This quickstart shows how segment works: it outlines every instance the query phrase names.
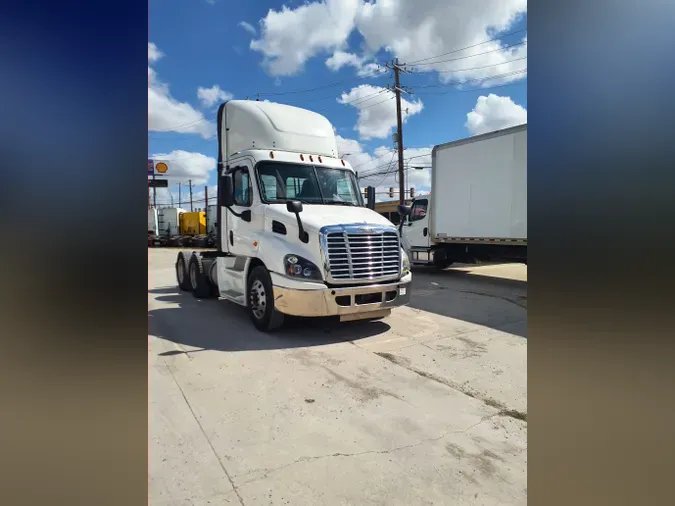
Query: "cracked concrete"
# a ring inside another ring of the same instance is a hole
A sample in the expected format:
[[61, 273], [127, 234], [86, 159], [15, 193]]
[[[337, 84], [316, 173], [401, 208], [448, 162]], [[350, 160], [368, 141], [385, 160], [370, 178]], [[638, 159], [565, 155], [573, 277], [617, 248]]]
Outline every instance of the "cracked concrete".
[[[422, 292], [414, 307], [399, 308], [381, 323], [338, 325], [331, 321], [296, 322], [279, 335], [267, 335], [256, 332], [240, 308], [222, 301], [200, 301], [176, 291], [173, 271], [174, 251], [150, 250], [149, 254], [150, 426], [150, 503], [164, 506], [230, 504], [244, 506], [288, 504], [299, 505], [367, 504], [408, 506], [421, 504], [526, 505], [527, 423], [516, 415], [526, 413], [525, 310], [506, 300], [525, 296], [526, 285], [489, 276], [479, 280], [481, 267], [438, 274], [416, 271], [413, 293]], [[483, 296], [466, 291], [496, 293], [502, 296]], [[432, 280], [444, 286], [443, 290], [433, 289]], [[490, 266], [490, 273], [503, 272]]]

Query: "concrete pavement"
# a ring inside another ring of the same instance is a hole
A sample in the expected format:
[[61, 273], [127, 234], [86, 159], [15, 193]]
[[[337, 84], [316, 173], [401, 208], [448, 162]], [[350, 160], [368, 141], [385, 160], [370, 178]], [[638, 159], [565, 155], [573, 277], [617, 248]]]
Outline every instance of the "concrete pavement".
[[421, 268], [414, 272], [413, 302], [380, 322], [337, 324], [332, 320], [293, 321], [279, 334], [262, 334], [255, 330], [242, 308], [224, 301], [198, 300], [177, 290], [173, 268], [176, 250], [149, 249], [150, 505], [217, 504], [268, 505], [272, 504], [311, 505], [526, 504], [527, 425], [526, 420], [526, 268], [521, 265], [450, 269], [439, 274]]

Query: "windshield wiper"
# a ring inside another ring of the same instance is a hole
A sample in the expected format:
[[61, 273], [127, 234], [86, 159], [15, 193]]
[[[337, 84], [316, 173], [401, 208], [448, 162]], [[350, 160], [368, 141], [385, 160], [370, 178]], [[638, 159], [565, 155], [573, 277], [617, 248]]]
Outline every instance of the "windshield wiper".
[[357, 206], [357, 204], [352, 202], [344, 201], [328, 201], [330, 202], [326, 202], [326, 204], [333, 205], [352, 206]]

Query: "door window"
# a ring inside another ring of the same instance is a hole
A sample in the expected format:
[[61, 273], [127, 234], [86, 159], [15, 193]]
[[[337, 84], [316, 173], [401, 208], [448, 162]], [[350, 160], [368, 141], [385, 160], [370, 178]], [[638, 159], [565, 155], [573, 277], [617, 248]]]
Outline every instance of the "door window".
[[233, 176], [234, 204], [240, 206], [249, 206], [252, 204], [251, 193], [251, 184], [249, 172], [247, 168], [235, 169]]
[[410, 216], [410, 220], [411, 222], [423, 219], [427, 215], [428, 199], [422, 199], [420, 200], [416, 200], [413, 205]]

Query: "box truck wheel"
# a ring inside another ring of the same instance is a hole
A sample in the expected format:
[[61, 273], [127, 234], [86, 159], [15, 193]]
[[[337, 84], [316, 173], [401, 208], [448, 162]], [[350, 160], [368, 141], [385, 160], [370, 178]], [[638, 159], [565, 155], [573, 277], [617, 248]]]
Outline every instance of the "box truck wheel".
[[194, 296], [198, 298], [210, 298], [212, 293], [211, 288], [201, 257], [194, 253], [192, 253], [188, 267], [189, 281]]
[[254, 326], [259, 330], [267, 332], [275, 331], [283, 325], [284, 315], [275, 309], [274, 305], [273, 288], [270, 276], [265, 267], [261, 266], [257, 266], [251, 272], [248, 278], [247, 289], [247, 309]]
[[438, 270], [442, 270], [448, 267], [454, 263], [448, 256], [447, 251], [439, 249], [433, 252], [433, 263], [434, 267]]
[[183, 252], [179, 252], [177, 256], [175, 267], [177, 280], [179, 288], [184, 291], [190, 291], [191, 287], [189, 282], [187, 270], [187, 262], [185, 256]]

